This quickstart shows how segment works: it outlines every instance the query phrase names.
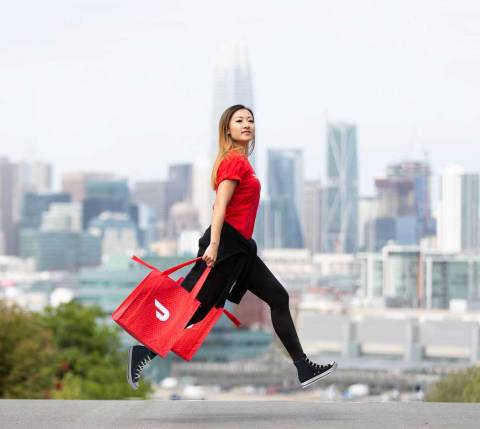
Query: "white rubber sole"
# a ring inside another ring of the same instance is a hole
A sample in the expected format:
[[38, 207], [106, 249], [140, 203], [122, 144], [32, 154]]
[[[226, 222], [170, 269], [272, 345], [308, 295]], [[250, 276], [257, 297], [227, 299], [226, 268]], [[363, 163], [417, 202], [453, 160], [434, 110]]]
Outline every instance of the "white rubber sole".
[[126, 377], [127, 375], [127, 380], [129, 384], [133, 390], [137, 390], [138, 388], [138, 384], [133, 381], [131, 377], [131, 371], [132, 353], [133, 347], [130, 347], [128, 350], [128, 359], [127, 372]]
[[314, 383], [323, 379], [329, 376], [329, 375], [335, 371], [338, 365], [335, 361], [331, 368], [323, 373], [308, 380], [302, 383], [301, 384], [302, 388], [304, 388], [308, 387]]

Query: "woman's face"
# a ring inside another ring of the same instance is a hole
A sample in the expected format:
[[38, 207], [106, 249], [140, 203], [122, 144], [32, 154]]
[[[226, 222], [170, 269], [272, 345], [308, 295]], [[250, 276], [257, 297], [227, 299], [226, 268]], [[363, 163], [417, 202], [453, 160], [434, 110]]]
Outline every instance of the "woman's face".
[[247, 109], [242, 109], [235, 112], [232, 117], [229, 124], [229, 133], [233, 141], [240, 144], [247, 144], [254, 138], [255, 128], [254, 120], [252, 115]]

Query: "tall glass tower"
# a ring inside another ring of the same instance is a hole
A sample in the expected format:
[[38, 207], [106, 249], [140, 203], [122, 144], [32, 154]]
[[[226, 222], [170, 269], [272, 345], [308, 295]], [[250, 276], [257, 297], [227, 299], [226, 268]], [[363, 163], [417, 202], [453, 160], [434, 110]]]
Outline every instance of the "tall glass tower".
[[[194, 168], [195, 178], [193, 200], [199, 214], [200, 225], [205, 228], [210, 224], [215, 194], [210, 186], [210, 176], [215, 158], [218, 152], [218, 129], [220, 117], [225, 109], [236, 104], [242, 104], [252, 109], [255, 115], [250, 64], [246, 46], [240, 43], [228, 43], [222, 45], [215, 60], [214, 67], [213, 90], [209, 149], [206, 154], [195, 162]], [[248, 159], [255, 170], [255, 152]], [[201, 186], [196, 182], [201, 181]]]
[[[211, 160], [215, 159], [218, 149], [218, 128], [220, 116], [226, 108], [236, 104], [242, 104], [252, 109], [255, 115], [251, 73], [248, 51], [245, 45], [238, 43], [230, 43], [222, 46], [216, 61], [214, 73], [212, 119]], [[254, 160], [254, 153], [249, 159], [251, 164], [255, 169]]]
[[338, 123], [327, 123], [327, 173], [323, 204], [324, 214], [322, 228], [322, 250], [326, 253], [356, 253], [358, 243], [358, 179], [357, 146], [356, 126], [340, 122]]
[[303, 237], [301, 221], [303, 218], [302, 214], [303, 210], [303, 152], [299, 149], [278, 149], [276, 150], [268, 150], [268, 175], [267, 188], [269, 199], [268, 203], [269, 209], [267, 240], [266, 246], [273, 248], [303, 248]]

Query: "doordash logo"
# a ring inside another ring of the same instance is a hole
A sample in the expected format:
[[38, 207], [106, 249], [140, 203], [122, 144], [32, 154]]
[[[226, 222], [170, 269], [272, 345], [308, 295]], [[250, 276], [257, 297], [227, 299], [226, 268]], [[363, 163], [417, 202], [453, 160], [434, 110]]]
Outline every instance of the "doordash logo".
[[160, 303], [157, 299], [155, 299], [156, 315], [157, 319], [159, 319], [161, 321], [166, 321], [170, 317], [170, 313], [167, 308]]

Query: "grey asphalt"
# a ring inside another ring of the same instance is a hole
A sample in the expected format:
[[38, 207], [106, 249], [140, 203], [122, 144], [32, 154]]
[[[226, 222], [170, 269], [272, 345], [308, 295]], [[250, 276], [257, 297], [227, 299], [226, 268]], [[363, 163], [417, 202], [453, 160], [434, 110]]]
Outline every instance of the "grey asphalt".
[[356, 428], [406, 428], [410, 429], [419, 428], [480, 428], [480, 404], [449, 404], [414, 402], [388, 403], [276, 401], [147, 401], [130, 400], [122, 401], [84, 401], [0, 400], [0, 429], [17, 428], [116, 428], [149, 428], [166, 429], [181, 428], [210, 429], [214, 428], [231, 429], [255, 429], [266, 428], [273, 429], [300, 428]]

